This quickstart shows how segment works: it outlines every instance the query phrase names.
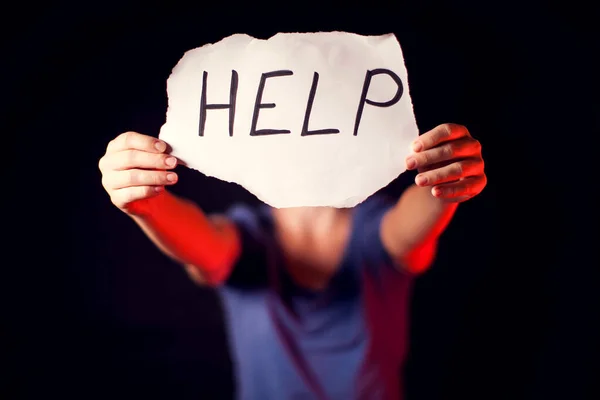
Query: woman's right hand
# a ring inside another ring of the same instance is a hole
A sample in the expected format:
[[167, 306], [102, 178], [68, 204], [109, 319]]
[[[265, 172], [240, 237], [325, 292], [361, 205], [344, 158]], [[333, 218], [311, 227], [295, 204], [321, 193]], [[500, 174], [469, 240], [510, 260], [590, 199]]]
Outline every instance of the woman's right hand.
[[177, 159], [165, 153], [167, 149], [166, 143], [153, 137], [134, 132], [125, 132], [114, 139], [108, 144], [106, 152], [99, 162], [99, 168], [102, 174], [102, 184], [109, 195], [113, 204], [124, 212], [130, 213], [132, 204], [138, 201], [151, 198], [163, 191], [165, 185], [172, 185], [177, 182], [177, 174], [171, 170], [177, 165]]

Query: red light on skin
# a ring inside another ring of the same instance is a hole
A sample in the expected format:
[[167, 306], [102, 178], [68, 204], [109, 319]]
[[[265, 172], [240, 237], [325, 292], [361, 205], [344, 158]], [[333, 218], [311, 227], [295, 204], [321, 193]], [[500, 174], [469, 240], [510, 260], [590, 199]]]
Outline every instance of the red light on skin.
[[204, 280], [211, 285], [216, 285], [224, 281], [229, 274], [240, 252], [241, 248], [235, 227], [225, 220], [207, 217], [193, 203], [177, 198], [164, 190], [156, 196], [133, 203], [130, 207], [131, 213], [143, 219], [145, 223], [152, 227], [158, 237], [170, 251], [179, 262], [198, 268]]

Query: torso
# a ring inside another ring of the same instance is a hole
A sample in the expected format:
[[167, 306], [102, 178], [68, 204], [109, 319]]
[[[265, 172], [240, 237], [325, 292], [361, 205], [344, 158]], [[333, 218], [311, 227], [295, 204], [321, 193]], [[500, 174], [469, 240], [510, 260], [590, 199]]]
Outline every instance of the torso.
[[[268, 212], [255, 215], [247, 208], [237, 222], [247, 231], [244, 239], [249, 245], [239, 267], [241, 275], [233, 276], [228, 284], [219, 289], [225, 311], [232, 357], [236, 373], [238, 399], [400, 399], [399, 376], [406, 344], [406, 315], [411, 277], [394, 270], [390, 265], [364, 265], [390, 263], [378, 254], [368, 254], [378, 243], [371, 244], [374, 229], [368, 219], [380, 214], [381, 205], [360, 207], [353, 216], [354, 226], [345, 246], [338, 269], [324, 279], [325, 286], [316, 290], [308, 289], [282, 267], [282, 254], [273, 234], [272, 221]], [[271, 251], [270, 257], [264, 257], [266, 251], [265, 244]]]

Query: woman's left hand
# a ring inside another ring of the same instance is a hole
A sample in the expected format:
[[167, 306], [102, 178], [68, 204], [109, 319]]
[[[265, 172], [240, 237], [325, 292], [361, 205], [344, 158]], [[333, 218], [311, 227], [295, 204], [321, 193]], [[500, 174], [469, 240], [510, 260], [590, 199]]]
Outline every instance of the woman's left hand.
[[451, 202], [462, 202], [479, 194], [487, 184], [487, 178], [484, 171], [484, 161], [482, 157], [482, 148], [480, 142], [472, 137], [466, 127], [454, 124], [443, 124], [418, 137], [412, 144], [413, 153], [406, 158], [407, 169], [412, 170], [417, 169], [419, 173], [414, 180], [419, 187], [431, 187], [432, 195], [440, 199]]

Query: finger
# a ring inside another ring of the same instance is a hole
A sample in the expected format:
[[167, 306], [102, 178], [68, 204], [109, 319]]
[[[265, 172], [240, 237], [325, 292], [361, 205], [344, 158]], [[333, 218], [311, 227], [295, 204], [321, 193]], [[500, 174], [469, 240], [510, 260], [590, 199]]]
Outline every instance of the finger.
[[156, 186], [171, 185], [176, 183], [178, 178], [176, 172], [157, 170], [151, 170], [129, 169], [130, 170], [118, 171], [112, 171], [104, 175], [102, 179], [103, 185], [107, 190], [112, 190], [135, 186]]
[[136, 132], [129, 131], [121, 134], [109, 143], [107, 147], [107, 153], [118, 152], [124, 150], [139, 150], [152, 153], [162, 153], [167, 150], [167, 145], [165, 142], [150, 136], [141, 134]]
[[[430, 164], [422, 167], [417, 168], [418, 173], [422, 173], [440, 168], [442, 168], [451, 164], [457, 161], [456, 159], [451, 159], [453, 160], [449, 160], [437, 163]], [[480, 154], [473, 157], [469, 157], [474, 160], [473, 161], [477, 160], [481, 165], [481, 168], [483, 171], [484, 167], [484, 161]]]
[[412, 151], [419, 152], [433, 148], [442, 143], [464, 137], [470, 136], [467, 128], [461, 125], [453, 124], [442, 124], [418, 137], [412, 144]]
[[481, 192], [487, 183], [487, 177], [483, 174], [481, 175], [473, 176], [462, 179], [458, 182], [448, 183], [437, 185], [432, 188], [432, 195], [437, 198], [458, 201], [462, 201], [470, 198]]
[[113, 170], [120, 171], [130, 169], [169, 169], [174, 168], [177, 164], [177, 159], [174, 157], [167, 154], [150, 153], [148, 152], [136, 150], [125, 150], [119, 152], [107, 154], [101, 159], [100, 168], [103, 171]]
[[449, 160], [451, 161], [447, 161], [438, 163], [431, 164], [423, 167], [417, 168], [418, 173], [422, 173], [436, 169], [445, 167], [446, 166], [452, 164], [453, 160]]
[[472, 157], [480, 154], [480, 143], [474, 139], [468, 137], [449, 142], [428, 150], [412, 154], [407, 158], [406, 163], [407, 169], [416, 169], [423, 168], [454, 159]]
[[127, 206], [136, 201], [153, 197], [157, 195], [164, 190], [164, 186], [136, 186], [119, 189], [111, 192], [111, 200], [117, 207], [122, 209], [127, 208]]
[[462, 178], [478, 175], [483, 172], [483, 163], [480, 159], [472, 158], [454, 162], [447, 165], [424, 172], [419, 173], [415, 178], [415, 183], [419, 186], [431, 186], [458, 180]]

